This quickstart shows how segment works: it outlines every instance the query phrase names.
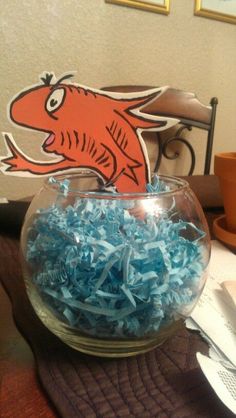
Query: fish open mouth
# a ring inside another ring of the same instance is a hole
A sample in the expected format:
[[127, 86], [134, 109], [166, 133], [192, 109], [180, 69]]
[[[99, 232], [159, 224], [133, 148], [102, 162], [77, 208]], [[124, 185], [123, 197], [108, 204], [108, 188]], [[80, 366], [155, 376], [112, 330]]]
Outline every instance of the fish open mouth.
[[55, 135], [53, 133], [49, 133], [49, 134], [46, 138], [42, 146], [45, 151], [49, 151], [49, 147], [53, 144], [55, 139]]

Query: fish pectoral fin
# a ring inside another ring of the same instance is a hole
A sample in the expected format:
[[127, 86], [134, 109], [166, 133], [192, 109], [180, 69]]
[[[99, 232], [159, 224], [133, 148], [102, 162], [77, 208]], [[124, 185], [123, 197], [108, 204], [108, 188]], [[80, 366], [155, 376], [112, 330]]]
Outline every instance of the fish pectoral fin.
[[136, 174], [135, 171], [137, 168], [142, 167], [142, 164], [138, 162], [135, 162], [135, 163], [131, 165], [132, 164], [127, 164], [123, 172], [123, 176], [124, 175], [128, 177], [132, 180], [137, 184], [138, 184], [138, 179]]
[[137, 176], [134, 170], [142, 166], [142, 164], [137, 162], [136, 163], [132, 165], [128, 164], [124, 167], [119, 170], [116, 170], [106, 183], [106, 187], [113, 185], [118, 181], [116, 180], [120, 180], [121, 176], [123, 175], [130, 178], [137, 186], [139, 184]]
[[105, 184], [105, 187], [109, 187], [110, 186], [115, 185], [116, 182], [121, 176], [124, 172], [125, 170], [125, 168], [124, 168], [120, 170], [121, 171], [117, 173], [117, 171], [112, 178], [111, 176]]

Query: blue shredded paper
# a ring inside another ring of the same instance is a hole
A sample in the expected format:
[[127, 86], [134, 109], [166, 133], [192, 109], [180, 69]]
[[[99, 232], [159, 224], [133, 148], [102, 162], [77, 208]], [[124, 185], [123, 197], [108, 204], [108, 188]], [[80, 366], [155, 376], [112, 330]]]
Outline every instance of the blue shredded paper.
[[[45, 302], [61, 320], [87, 334], [100, 337], [118, 338], [141, 337], [155, 333], [162, 327], [169, 324], [184, 312], [185, 307], [194, 303], [199, 293], [199, 288], [206, 265], [203, 254], [204, 250], [201, 240], [204, 236], [204, 232], [196, 228], [192, 223], [181, 220], [173, 221], [174, 206], [159, 213], [152, 211], [136, 217], [137, 201], [117, 199], [76, 198], [72, 205], [64, 207], [58, 202], [46, 209], [40, 209], [28, 231], [26, 258], [33, 271], [33, 280]], [[152, 184], [147, 185], [147, 191], [151, 193], [168, 190], [166, 185], [155, 176]], [[59, 185], [64, 197], [68, 194], [69, 182], [65, 181]], [[193, 232], [191, 239], [185, 237], [184, 231]]]

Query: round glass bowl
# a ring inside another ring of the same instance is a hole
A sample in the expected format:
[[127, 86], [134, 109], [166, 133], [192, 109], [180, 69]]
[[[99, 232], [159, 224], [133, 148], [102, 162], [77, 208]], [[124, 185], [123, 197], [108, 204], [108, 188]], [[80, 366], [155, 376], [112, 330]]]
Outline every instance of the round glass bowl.
[[112, 189], [102, 189], [100, 180], [96, 175], [81, 171], [72, 175], [58, 176], [47, 180], [43, 187], [33, 200], [27, 212], [22, 230], [21, 241], [22, 264], [28, 296], [35, 311], [47, 328], [67, 344], [79, 351], [99, 356], [114, 357], [130, 356], [147, 351], [160, 344], [173, 333], [191, 312], [201, 293], [205, 282], [210, 253], [210, 244], [208, 228], [200, 204], [186, 182], [174, 177], [154, 175], [151, 183], [147, 187], [148, 193], [117, 193]]

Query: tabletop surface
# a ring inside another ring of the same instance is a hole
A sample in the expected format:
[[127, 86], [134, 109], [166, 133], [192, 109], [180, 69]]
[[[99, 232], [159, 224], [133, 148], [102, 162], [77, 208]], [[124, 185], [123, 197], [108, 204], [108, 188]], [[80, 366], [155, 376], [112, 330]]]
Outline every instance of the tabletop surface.
[[8, 297], [1, 283], [0, 284], [0, 375], [0, 406], [1, 412], [0, 416], [3, 418], [21, 418], [25, 417], [34, 418], [38, 417], [47, 418], [57, 417], [58, 416], [47, 398], [37, 377], [34, 357], [31, 349], [16, 327], [12, 315], [12, 308]]

